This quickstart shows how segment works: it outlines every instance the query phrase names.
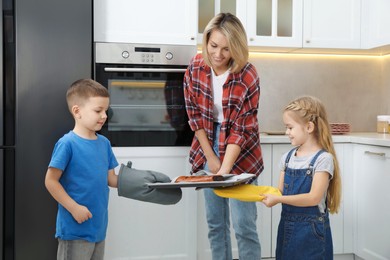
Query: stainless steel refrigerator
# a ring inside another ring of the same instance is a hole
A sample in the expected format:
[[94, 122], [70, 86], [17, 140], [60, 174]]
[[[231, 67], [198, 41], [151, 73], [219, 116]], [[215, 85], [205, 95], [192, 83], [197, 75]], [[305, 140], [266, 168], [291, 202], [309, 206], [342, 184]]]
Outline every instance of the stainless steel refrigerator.
[[44, 185], [45, 175], [54, 144], [63, 134], [72, 129], [73, 120], [67, 109], [65, 98], [66, 89], [74, 81], [80, 78], [92, 78], [92, 1], [69, 0], [65, 1], [55, 0], [2, 0], [1, 39], [1, 49], [0, 128], [0, 258], [5, 260], [14, 259], [51, 260], [56, 259], [57, 242], [54, 237], [57, 204], [47, 191]]

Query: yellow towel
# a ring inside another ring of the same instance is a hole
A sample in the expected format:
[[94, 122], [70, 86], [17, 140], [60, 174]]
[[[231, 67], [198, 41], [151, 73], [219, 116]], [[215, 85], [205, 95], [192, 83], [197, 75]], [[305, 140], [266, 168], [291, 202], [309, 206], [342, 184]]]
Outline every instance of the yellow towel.
[[259, 194], [272, 194], [281, 196], [282, 195], [278, 189], [274, 187], [270, 186], [260, 186], [249, 184], [242, 184], [244, 185], [240, 185], [223, 188], [218, 188], [214, 189], [214, 193], [220, 197], [237, 199], [238, 200], [250, 202], [261, 201], [265, 198], [264, 197]]

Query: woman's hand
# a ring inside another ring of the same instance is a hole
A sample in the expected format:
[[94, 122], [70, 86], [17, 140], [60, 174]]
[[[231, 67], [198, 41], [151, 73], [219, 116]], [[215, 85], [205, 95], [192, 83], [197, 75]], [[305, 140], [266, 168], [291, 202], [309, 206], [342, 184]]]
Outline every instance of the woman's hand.
[[221, 167], [221, 163], [218, 157], [214, 154], [214, 155], [209, 157], [207, 161], [209, 170], [211, 172], [216, 175]]

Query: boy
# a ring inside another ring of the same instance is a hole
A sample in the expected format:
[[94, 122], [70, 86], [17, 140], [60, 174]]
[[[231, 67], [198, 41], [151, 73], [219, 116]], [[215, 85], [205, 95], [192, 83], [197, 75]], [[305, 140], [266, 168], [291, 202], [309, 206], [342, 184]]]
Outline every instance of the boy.
[[75, 121], [74, 129], [66, 134], [56, 142], [46, 175], [45, 182], [46, 187], [55, 200], [59, 203], [58, 210], [55, 236], [59, 242], [58, 246], [57, 259], [73, 259], [77, 260], [104, 259], [104, 243], [107, 226], [109, 187], [117, 187], [117, 177], [114, 170], [118, 163], [113, 153], [109, 140], [103, 136], [95, 133], [101, 129], [107, 118], [106, 112], [109, 106], [109, 93], [102, 85], [91, 79], [82, 79], [73, 83], [67, 92], [66, 97], [68, 107]]

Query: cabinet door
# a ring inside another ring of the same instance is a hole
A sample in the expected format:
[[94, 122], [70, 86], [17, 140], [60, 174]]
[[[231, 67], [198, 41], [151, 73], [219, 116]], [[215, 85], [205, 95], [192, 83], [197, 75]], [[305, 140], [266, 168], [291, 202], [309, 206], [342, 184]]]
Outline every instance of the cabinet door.
[[[193, 188], [182, 189], [182, 199], [176, 205], [162, 205], [134, 200], [118, 196], [116, 189], [110, 189], [109, 214], [109, 220], [106, 240], [105, 259], [109, 260], [130, 259], [157, 259], [196, 260], [196, 206], [196, 194]], [[132, 160], [133, 168], [158, 171], [168, 175], [171, 179], [176, 176], [189, 174], [189, 169], [188, 157], [189, 149], [185, 147], [166, 148], [162, 147], [139, 147], [125, 148], [117, 147], [113, 149], [119, 163], [125, 164]]]
[[197, 0], [172, 0], [168, 1], [152, 0], [144, 0], [140, 1], [134, 0], [94, 0], [94, 42], [145, 43], [150, 44], [167, 44], [190, 45], [196, 45], [197, 21]]
[[360, 49], [360, 0], [346, 0], [342, 1], [336, 0], [304, 0], [303, 37], [303, 47], [314, 48], [339, 48]]
[[[272, 236], [271, 238], [272, 230], [272, 211], [261, 203], [259, 203], [258, 208], [258, 232], [261, 245], [262, 254], [262, 258], [272, 257]], [[258, 185], [265, 186], [272, 186], [272, 144], [262, 144], [262, 153], [264, 165], [264, 169], [259, 178], [258, 179]]]
[[343, 228], [344, 220], [344, 201], [345, 201], [343, 189], [345, 184], [344, 180], [346, 179], [344, 175], [348, 173], [344, 171], [344, 144], [336, 144], [334, 145], [336, 152], [337, 158], [339, 163], [342, 186], [342, 195], [340, 208], [338, 214], [330, 214], [329, 219], [330, 217], [330, 222], [332, 235], [333, 245], [334, 254], [340, 254], [344, 253], [344, 226]]
[[[280, 170], [279, 163], [281, 158], [283, 154], [287, 152], [294, 147], [289, 144], [273, 144], [272, 155], [272, 186], [277, 187], [279, 186]], [[272, 207], [272, 257], [275, 257], [276, 247], [277, 236], [278, 226], [280, 221], [281, 211], [281, 204], [279, 204]]]
[[363, 145], [356, 145], [354, 153], [355, 162], [356, 186], [355, 194], [356, 210], [355, 254], [364, 259], [377, 260], [390, 259], [390, 251], [389, 247], [390, 233], [389, 234], [390, 226], [390, 203], [390, 193], [388, 192], [390, 180], [390, 148], [386, 148], [377, 146]]
[[199, 10], [198, 15], [198, 34], [197, 39], [198, 45], [202, 44], [203, 37], [203, 33], [205, 28], [211, 19], [216, 15], [222, 12], [225, 13], [230, 13], [237, 16], [245, 28], [246, 19], [244, 14], [246, 3], [244, 0], [198, 0], [198, 7]]
[[386, 0], [362, 0], [362, 49], [368, 49], [390, 44], [390, 15], [388, 15], [390, 8], [390, 1]]
[[[260, 203], [258, 203], [257, 208], [258, 220], [257, 224], [257, 228], [261, 245], [262, 257], [266, 258], [271, 256], [271, 210], [267, 208]], [[204, 199], [203, 192], [199, 191], [198, 194], [198, 220], [197, 224], [198, 228], [198, 260], [211, 260], [211, 252], [207, 235], [208, 231], [207, 223], [205, 215]], [[258, 185], [271, 185], [271, 144], [262, 144], [262, 150], [265, 169], [264, 170], [258, 179]], [[233, 258], [238, 259], [238, 250], [233, 228], [231, 228], [231, 234]]]
[[249, 43], [250, 46], [263, 47], [294, 47], [293, 49], [302, 47], [302, 0], [247, 0], [246, 7], [246, 24]]

